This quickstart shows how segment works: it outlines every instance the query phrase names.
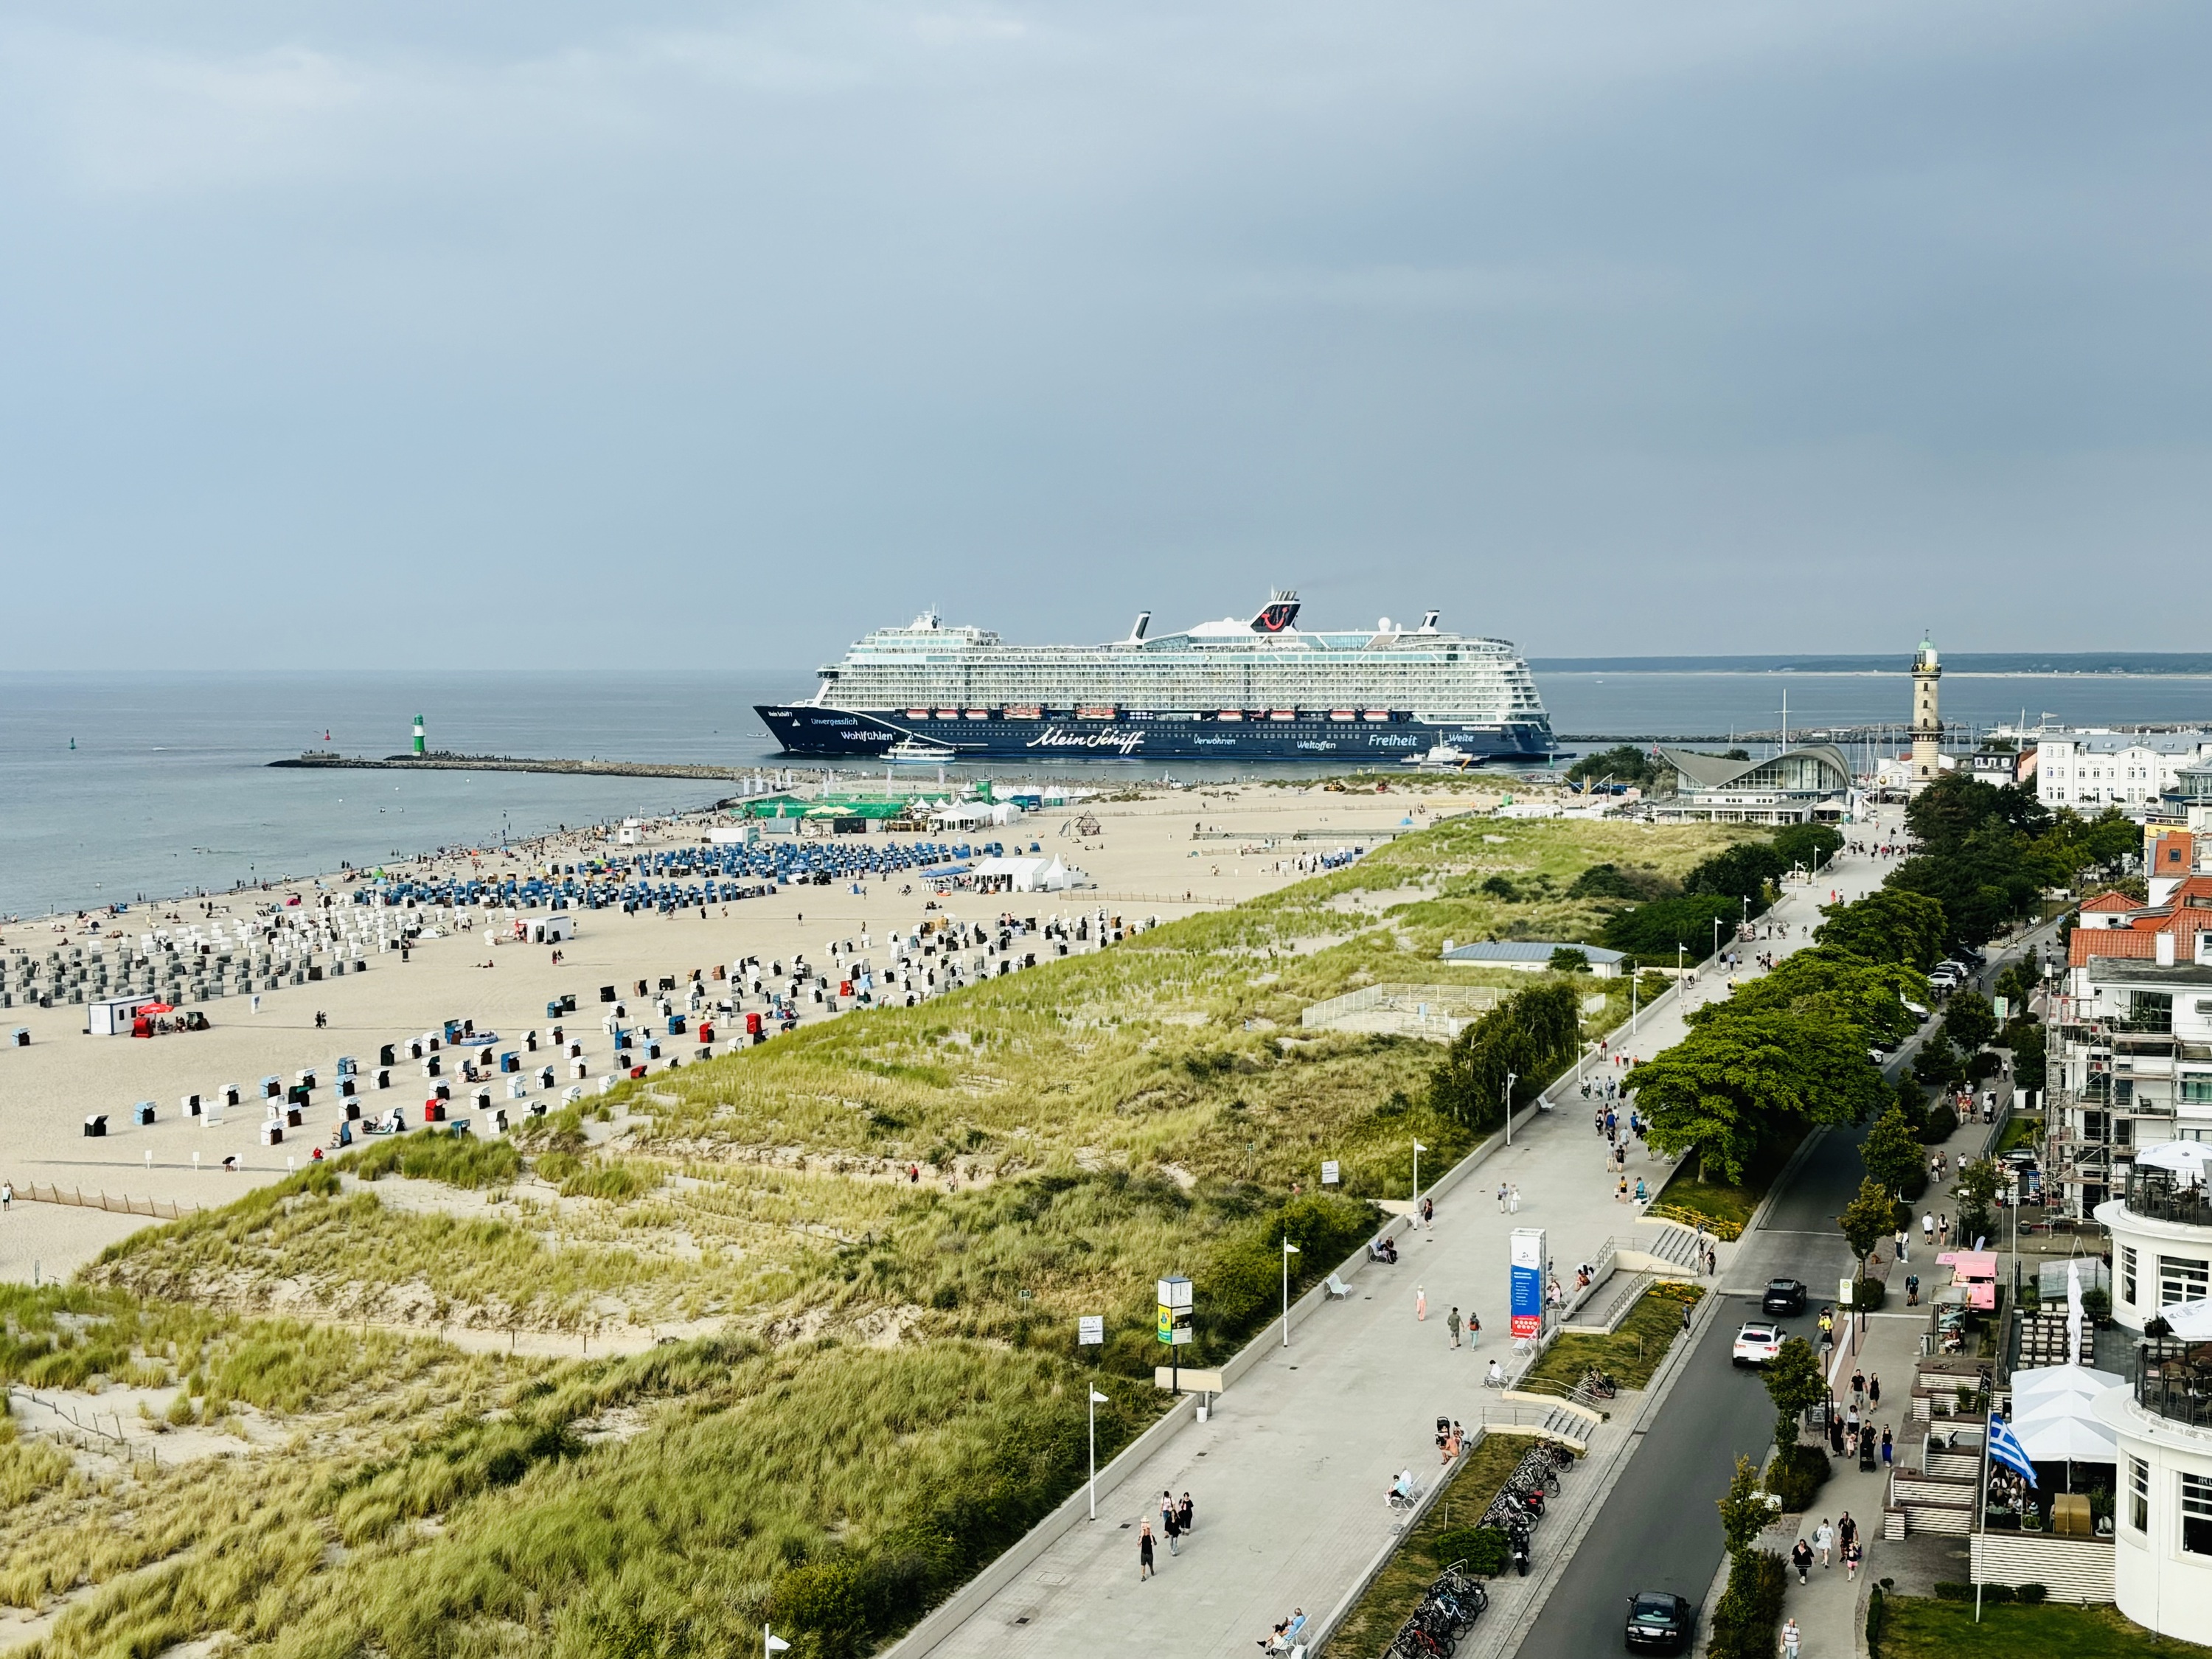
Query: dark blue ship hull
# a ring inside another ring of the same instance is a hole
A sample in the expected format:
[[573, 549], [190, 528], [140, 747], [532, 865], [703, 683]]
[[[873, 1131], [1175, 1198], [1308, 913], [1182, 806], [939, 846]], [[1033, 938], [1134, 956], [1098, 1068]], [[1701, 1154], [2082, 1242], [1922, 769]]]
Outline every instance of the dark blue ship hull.
[[949, 750], [954, 760], [1170, 759], [1185, 761], [1301, 761], [1395, 763], [1420, 757], [1438, 744], [1450, 745], [1479, 761], [1545, 762], [1554, 750], [1548, 723], [1523, 721], [1492, 726], [1427, 722], [1394, 713], [1387, 721], [1334, 720], [1325, 714], [1300, 711], [1294, 719], [1164, 719], [1156, 715], [1118, 712], [1113, 718], [1048, 710], [1035, 718], [1011, 718], [989, 710], [983, 718], [917, 716], [911, 711], [865, 711], [803, 704], [757, 706], [757, 713], [787, 755], [842, 759], [880, 758], [903, 743], [909, 756], [924, 744]]

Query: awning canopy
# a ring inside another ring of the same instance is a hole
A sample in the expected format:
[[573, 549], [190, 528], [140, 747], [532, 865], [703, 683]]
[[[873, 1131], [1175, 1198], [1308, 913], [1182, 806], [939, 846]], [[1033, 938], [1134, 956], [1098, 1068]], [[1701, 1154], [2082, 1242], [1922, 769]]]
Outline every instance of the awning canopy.
[[2202, 1184], [2205, 1182], [2208, 1165], [2212, 1165], [2212, 1144], [2192, 1141], [2164, 1142], [2136, 1152], [2135, 1161], [2138, 1165], [2166, 1170], [2184, 1176], [2191, 1183]]
[[2172, 1328], [2174, 1336], [2186, 1341], [2212, 1340], [2212, 1299], [2198, 1299], [2168, 1305], [2159, 1310], [2158, 1316], [2164, 1319]]

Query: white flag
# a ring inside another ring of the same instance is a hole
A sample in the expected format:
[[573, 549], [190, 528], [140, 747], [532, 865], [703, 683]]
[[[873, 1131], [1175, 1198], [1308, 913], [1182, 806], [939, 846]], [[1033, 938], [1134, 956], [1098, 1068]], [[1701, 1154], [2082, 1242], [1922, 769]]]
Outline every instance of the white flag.
[[788, 1650], [790, 1644], [781, 1638], [777, 1638], [764, 1626], [764, 1643], [765, 1651], [769, 1654]]
[[1417, 1152], [1429, 1150], [1416, 1139], [1413, 1143], [1413, 1150]]
[[1110, 1403], [1109, 1397], [1103, 1395], [1093, 1389], [1090, 1395], [1090, 1399], [1092, 1403]]

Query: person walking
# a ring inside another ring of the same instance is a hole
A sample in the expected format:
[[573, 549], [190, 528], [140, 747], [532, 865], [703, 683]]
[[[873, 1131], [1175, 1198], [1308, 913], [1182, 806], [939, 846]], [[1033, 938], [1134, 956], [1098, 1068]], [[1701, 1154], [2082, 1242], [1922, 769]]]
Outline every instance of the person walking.
[[1855, 1540], [1844, 1548], [1844, 1559], [1847, 1571], [1847, 1582], [1855, 1582], [1856, 1570], [1861, 1562], [1863, 1553], [1861, 1545]]
[[1190, 1493], [1187, 1490], [1181, 1497], [1176, 1510], [1179, 1530], [1185, 1535], [1190, 1534], [1194, 1529], [1194, 1505]]
[[12, 1182], [0, 1182], [0, 1212], [4, 1212], [9, 1210], [12, 1204], [13, 1194]]
[[1508, 1187], [1504, 1182], [1501, 1182], [1497, 1190], [1498, 1208], [1500, 1213], [1505, 1212], [1507, 1206]]
[[1180, 1524], [1176, 1507], [1170, 1502], [1163, 1510], [1163, 1528], [1171, 1556], [1179, 1554]]
[[1510, 1184], [1509, 1188], [1509, 1212], [1517, 1213], [1522, 1200], [1517, 1184]]
[[1164, 1490], [1158, 1504], [1163, 1534], [1167, 1532], [1169, 1523], [1174, 1516], [1176, 1507], [1172, 1491]]
[[1468, 1348], [1472, 1349], [1479, 1345], [1479, 1338], [1481, 1328], [1478, 1313], [1470, 1308], [1467, 1316], [1467, 1338]]
[[1425, 1319], [1425, 1287], [1417, 1285], [1416, 1292], [1416, 1314], [1417, 1322], [1424, 1322]]
[[1824, 1571], [1832, 1566], [1831, 1555], [1834, 1541], [1833, 1529], [1826, 1518], [1823, 1517], [1814, 1534], [1814, 1543]]
[[1462, 1318], [1459, 1309], [1455, 1304], [1450, 1310], [1447, 1322], [1450, 1337], [1449, 1346], [1455, 1349], [1461, 1346]]
[[1866, 1381], [1863, 1372], [1855, 1367], [1850, 1381], [1850, 1391], [1853, 1395], [1855, 1406], [1863, 1400], [1866, 1391]]
[[1878, 1373], [1869, 1374], [1868, 1387], [1868, 1403], [1870, 1411], [1879, 1407], [1881, 1395], [1881, 1390]]
[[1801, 1585], [1808, 1583], [1809, 1571], [1814, 1560], [1813, 1551], [1802, 1535], [1791, 1551], [1790, 1559], [1799, 1573]]
[[1422, 1222], [1425, 1230], [1432, 1230], [1434, 1208], [1432, 1198], [1424, 1196], [1420, 1208]]
[[1140, 1582], [1156, 1574], [1154, 1540], [1151, 1526], [1148, 1521], [1140, 1527], [1139, 1541], [1140, 1565]]
[[1796, 1622], [1793, 1617], [1786, 1620], [1781, 1634], [1782, 1651], [1784, 1659], [1801, 1659], [1801, 1633]]
[[1886, 1470], [1893, 1464], [1893, 1442], [1892, 1431], [1886, 1424], [1881, 1429], [1880, 1448], [1881, 1463]]
[[1859, 1528], [1856, 1522], [1848, 1511], [1842, 1511], [1838, 1524], [1838, 1535], [1840, 1545], [1846, 1552], [1857, 1541]]
[[1935, 1218], [1932, 1212], [1924, 1212], [1922, 1219], [1922, 1229], [1924, 1244], [1932, 1248], [1935, 1242]]

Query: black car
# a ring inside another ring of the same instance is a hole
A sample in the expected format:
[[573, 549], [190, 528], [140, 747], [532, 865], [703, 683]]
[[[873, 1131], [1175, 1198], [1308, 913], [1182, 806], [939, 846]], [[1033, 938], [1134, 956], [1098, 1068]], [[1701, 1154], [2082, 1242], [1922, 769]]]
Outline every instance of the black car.
[[1771, 1316], [1802, 1314], [1807, 1304], [1808, 1287], [1802, 1281], [1787, 1278], [1778, 1278], [1770, 1281], [1763, 1295], [1761, 1305], [1763, 1313]]
[[1680, 1653], [1687, 1651], [1695, 1626], [1694, 1607], [1686, 1599], [1670, 1592], [1650, 1591], [1631, 1595], [1625, 1632], [1626, 1647], [1632, 1652], [1647, 1651]]

